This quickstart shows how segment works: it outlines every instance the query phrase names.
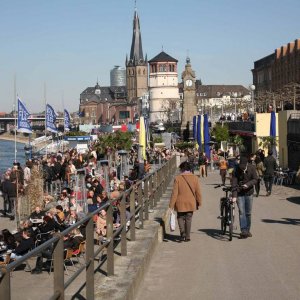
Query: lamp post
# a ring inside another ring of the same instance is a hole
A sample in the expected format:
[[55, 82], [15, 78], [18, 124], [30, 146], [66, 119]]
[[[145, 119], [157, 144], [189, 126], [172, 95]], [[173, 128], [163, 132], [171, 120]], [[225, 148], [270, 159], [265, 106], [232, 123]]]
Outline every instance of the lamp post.
[[251, 91], [251, 98], [252, 110], [253, 114], [255, 113], [254, 100], [254, 92], [256, 87], [254, 87], [256, 86], [252, 84], [252, 85], [249, 86], [249, 87]]
[[237, 92], [233, 92], [232, 95], [234, 99], [234, 105], [235, 117], [236, 119], [237, 113], [237, 101], [236, 103], [237, 99]]

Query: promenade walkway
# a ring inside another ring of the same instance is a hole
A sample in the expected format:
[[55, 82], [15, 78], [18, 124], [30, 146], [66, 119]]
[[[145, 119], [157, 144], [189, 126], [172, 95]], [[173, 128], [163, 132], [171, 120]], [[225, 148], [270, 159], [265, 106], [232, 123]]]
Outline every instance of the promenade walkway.
[[253, 224], [252, 229], [253, 237], [243, 240], [238, 239], [239, 227], [236, 219], [237, 230], [232, 242], [228, 242], [228, 237], [220, 235], [220, 222], [217, 218], [219, 211], [219, 199], [223, 192], [219, 189], [215, 189], [213, 184], [221, 182], [217, 171], [213, 171], [208, 178], [200, 178], [203, 195], [203, 204], [199, 211], [194, 214], [191, 238], [191, 243], [179, 243], [174, 240], [174, 235], [178, 235], [178, 229], [173, 233], [168, 233], [165, 241], [158, 245], [137, 296], [137, 300], [168, 299], [172, 300], [183, 299], [195, 300], [202, 299], [228, 299], [232, 300], [239, 299], [271, 299], [275, 300], [292, 299], [300, 299], [300, 244], [299, 240], [300, 220], [300, 191], [291, 187], [275, 186], [271, 197], [265, 197], [265, 187], [262, 185], [262, 195], [254, 199], [253, 210]]

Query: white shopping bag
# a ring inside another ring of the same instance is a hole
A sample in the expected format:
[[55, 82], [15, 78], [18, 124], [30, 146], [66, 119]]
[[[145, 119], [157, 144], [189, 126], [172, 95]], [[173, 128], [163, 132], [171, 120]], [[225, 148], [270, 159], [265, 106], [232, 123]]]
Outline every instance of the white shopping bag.
[[175, 231], [176, 225], [176, 217], [174, 211], [175, 210], [170, 210], [170, 219], [169, 221], [170, 225], [170, 229], [171, 231]]

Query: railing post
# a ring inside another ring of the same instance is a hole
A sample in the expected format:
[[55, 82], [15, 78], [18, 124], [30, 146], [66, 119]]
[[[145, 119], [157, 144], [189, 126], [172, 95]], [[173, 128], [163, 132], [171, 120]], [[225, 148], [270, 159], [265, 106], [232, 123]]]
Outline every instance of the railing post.
[[107, 218], [106, 222], [107, 230], [107, 238], [109, 242], [109, 243], [107, 247], [107, 275], [110, 276], [114, 275], [114, 247], [113, 228], [113, 209], [111, 201], [107, 211]]
[[133, 187], [130, 193], [130, 211], [131, 215], [130, 228], [130, 239], [131, 241], [135, 241], [135, 208], [135, 187]]
[[157, 201], [160, 201], [162, 194], [162, 175], [161, 177], [162, 173], [161, 175], [162, 171], [162, 168], [160, 168], [157, 175], [158, 175], [157, 177], [158, 181], [157, 179], [158, 187], [158, 197]]
[[166, 164], [163, 168], [162, 173], [163, 171], [163, 193], [166, 191], [167, 187], [167, 171], [168, 165]]
[[53, 258], [54, 256], [53, 268], [54, 266], [54, 294], [55, 294], [59, 295], [58, 300], [63, 300], [64, 298], [64, 237], [62, 236], [61, 235], [58, 241], [54, 247]]
[[121, 233], [121, 254], [122, 256], [126, 256], [127, 254], [127, 246], [126, 227], [126, 222], [127, 224], [126, 215], [126, 207], [125, 203], [126, 199], [126, 194], [124, 193], [122, 197], [120, 207], [121, 225], [123, 227]]
[[6, 268], [0, 268], [0, 273], [1, 271], [2, 276], [0, 279], [0, 299], [3, 300], [10, 300], [11, 298], [11, 287], [10, 276], [10, 272], [7, 272]]
[[145, 206], [144, 204], [145, 210], [145, 220], [149, 220], [149, 196], [148, 192], [149, 188], [148, 189], [149, 185], [149, 178], [147, 178], [144, 182], [144, 202]]
[[87, 224], [86, 229], [86, 281], [86, 298], [89, 299], [94, 299], [94, 233], [93, 218], [90, 218]]
[[149, 195], [150, 209], [153, 209], [154, 205], [154, 200], [153, 189], [153, 185], [154, 175], [151, 175], [149, 178], [149, 183], [148, 187], [149, 191]]
[[138, 202], [140, 207], [139, 214], [139, 229], [143, 229], [143, 218], [144, 204], [142, 192], [142, 182], [140, 182], [138, 186]]
[[158, 206], [157, 205], [158, 197], [158, 171], [154, 174], [153, 178], [154, 176], [153, 180], [154, 186], [153, 184], [154, 190], [154, 207]]

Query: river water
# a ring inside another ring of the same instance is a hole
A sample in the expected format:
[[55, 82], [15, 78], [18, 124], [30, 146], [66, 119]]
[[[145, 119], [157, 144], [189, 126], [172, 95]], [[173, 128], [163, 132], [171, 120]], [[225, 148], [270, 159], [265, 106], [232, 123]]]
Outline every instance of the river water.
[[[7, 168], [13, 167], [12, 166], [15, 158], [15, 143], [14, 141], [10, 141], [0, 140], [0, 174], [1, 174], [7, 170]], [[24, 144], [22, 143], [16, 143], [17, 149], [17, 160], [23, 167], [25, 163], [25, 157]]]

